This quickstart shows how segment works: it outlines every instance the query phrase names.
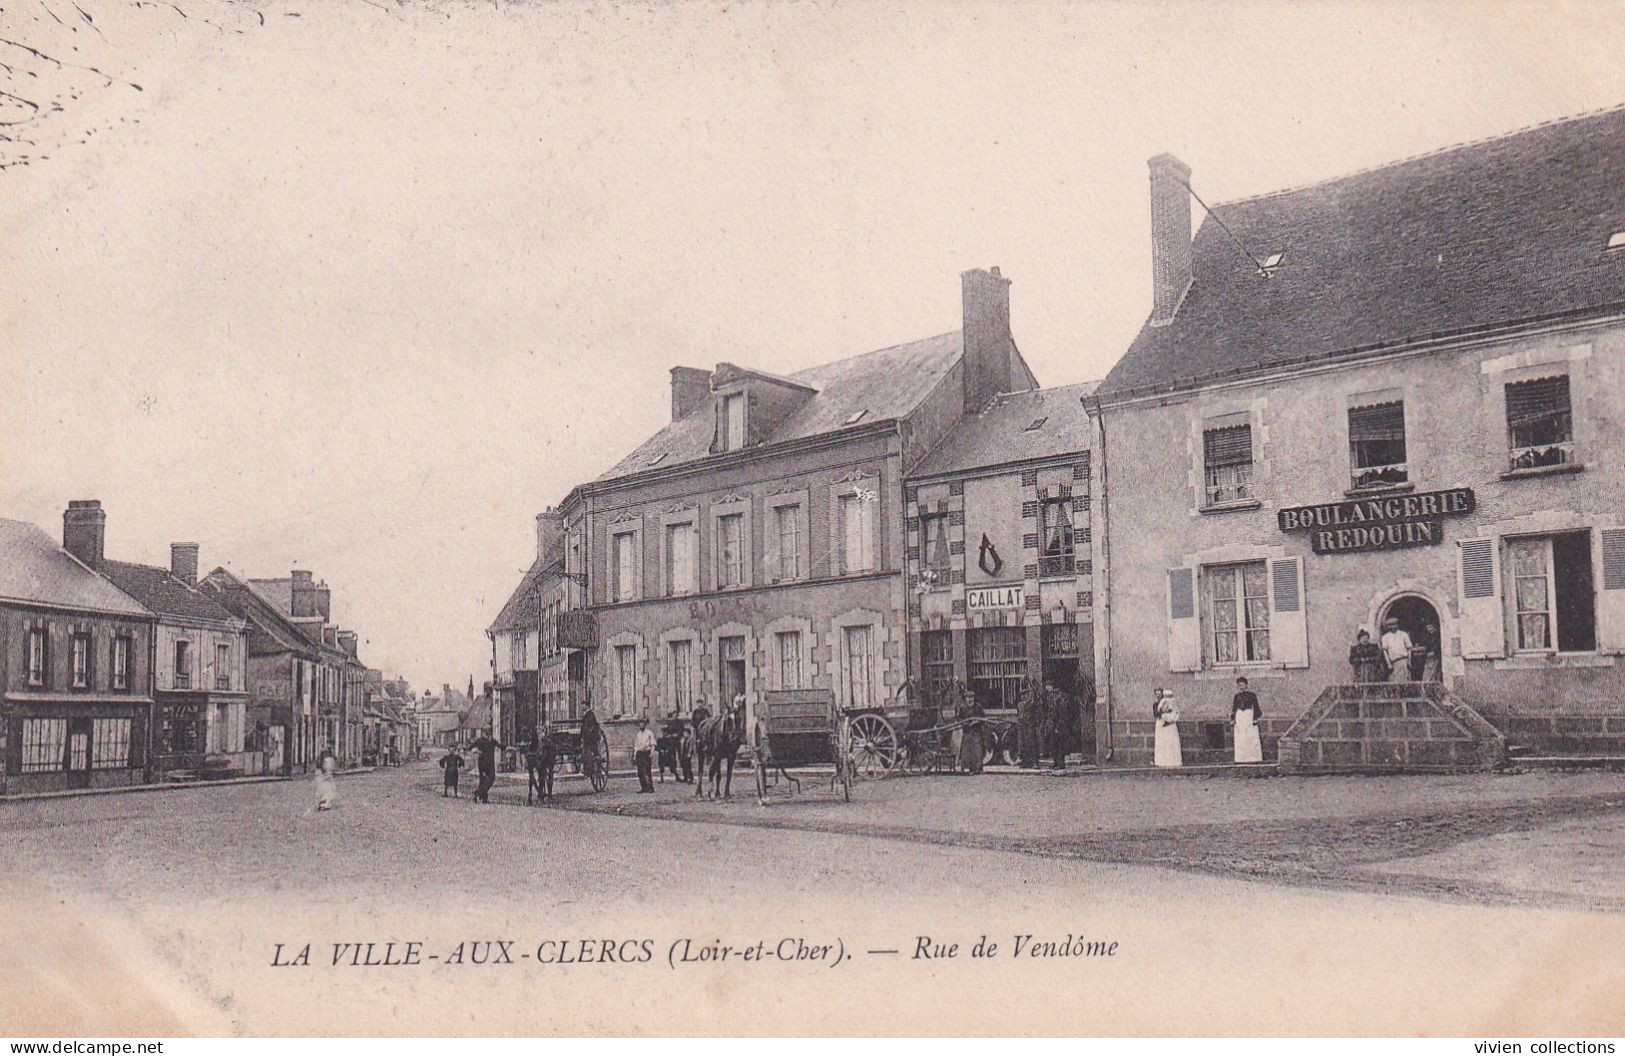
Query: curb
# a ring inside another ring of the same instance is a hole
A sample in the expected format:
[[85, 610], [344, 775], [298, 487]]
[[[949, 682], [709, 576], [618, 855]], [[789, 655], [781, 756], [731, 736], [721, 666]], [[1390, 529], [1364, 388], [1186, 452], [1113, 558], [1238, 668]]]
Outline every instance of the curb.
[[[247, 785], [304, 779], [313, 776], [309, 773], [290, 775], [257, 775], [249, 777], [201, 781], [149, 783], [98, 788], [57, 790], [45, 792], [19, 793], [0, 796], [0, 803], [133, 793], [175, 791], [200, 788]], [[375, 772], [377, 767], [363, 767], [336, 771], [337, 776], [350, 776]]]

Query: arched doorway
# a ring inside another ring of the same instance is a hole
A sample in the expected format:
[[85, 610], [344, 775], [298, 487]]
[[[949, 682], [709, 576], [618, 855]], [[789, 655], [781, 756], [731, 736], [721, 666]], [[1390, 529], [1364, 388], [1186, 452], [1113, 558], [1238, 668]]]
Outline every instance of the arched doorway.
[[[1424, 652], [1412, 654], [1410, 680], [1420, 681], [1425, 677], [1435, 681], [1440, 680], [1441, 626], [1438, 612], [1432, 603], [1425, 598], [1414, 594], [1405, 594], [1395, 598], [1387, 604], [1382, 614], [1382, 625], [1391, 619], [1397, 621], [1400, 628], [1408, 634], [1414, 647]], [[1429, 664], [1425, 658], [1432, 658]]]

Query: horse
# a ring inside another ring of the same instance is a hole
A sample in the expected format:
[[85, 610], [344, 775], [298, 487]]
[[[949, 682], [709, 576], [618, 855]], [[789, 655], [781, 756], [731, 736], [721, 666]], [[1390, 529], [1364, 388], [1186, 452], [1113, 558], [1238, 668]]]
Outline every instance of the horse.
[[[717, 715], [696, 723], [696, 754], [700, 764], [697, 775], [696, 798], [703, 798], [706, 773], [705, 764], [709, 760], [709, 774], [712, 786], [710, 798], [731, 799], [731, 780], [736, 756], [745, 739], [743, 704], [737, 701]], [[724, 761], [726, 765], [726, 779], [722, 774]]]
[[545, 735], [529, 744], [525, 752], [525, 760], [528, 772], [527, 804], [533, 803], [533, 799], [544, 801], [552, 796], [554, 771], [556, 762], [556, 749], [550, 737]]

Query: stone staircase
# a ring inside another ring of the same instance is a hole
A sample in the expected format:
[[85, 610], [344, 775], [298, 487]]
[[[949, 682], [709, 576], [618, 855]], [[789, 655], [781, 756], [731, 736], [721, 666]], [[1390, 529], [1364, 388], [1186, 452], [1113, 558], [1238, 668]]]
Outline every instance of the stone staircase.
[[1505, 765], [1508, 745], [1501, 732], [1458, 697], [1438, 683], [1408, 682], [1330, 685], [1280, 738], [1277, 765], [1283, 773], [1486, 770]]

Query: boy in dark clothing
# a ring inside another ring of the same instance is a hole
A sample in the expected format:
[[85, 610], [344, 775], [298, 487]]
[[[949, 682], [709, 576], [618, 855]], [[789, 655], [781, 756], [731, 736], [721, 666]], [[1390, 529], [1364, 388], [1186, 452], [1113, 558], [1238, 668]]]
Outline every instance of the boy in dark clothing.
[[503, 746], [491, 736], [488, 730], [468, 746], [477, 753], [479, 778], [474, 797], [476, 802], [488, 804], [490, 791], [495, 782], [495, 767], [496, 753]]
[[455, 750], [449, 752], [438, 762], [444, 772], [443, 798], [447, 796], [455, 796], [460, 798], [459, 787], [459, 773], [465, 762]]

